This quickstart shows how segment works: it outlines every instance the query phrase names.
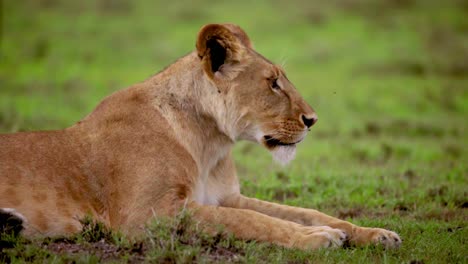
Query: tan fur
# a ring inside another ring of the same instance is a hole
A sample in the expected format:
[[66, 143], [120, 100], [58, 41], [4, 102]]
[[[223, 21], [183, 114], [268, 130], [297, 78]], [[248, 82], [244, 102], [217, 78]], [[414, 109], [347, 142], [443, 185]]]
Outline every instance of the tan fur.
[[78, 220], [89, 213], [110, 227], [132, 235], [138, 234], [151, 218], [161, 216], [172, 216], [185, 207], [192, 209], [195, 218], [208, 227], [220, 224], [239, 238], [266, 241], [284, 246], [308, 249], [342, 245], [346, 237], [356, 244], [382, 243], [389, 247], [398, 246], [401, 241], [397, 234], [383, 229], [360, 227], [313, 210], [275, 204], [245, 197], [240, 194], [239, 185], [230, 150], [236, 141], [244, 139], [262, 144], [279, 159], [290, 159], [294, 153], [295, 145], [304, 138], [308, 130], [306, 120], [311, 126], [316, 120], [316, 115], [288, 80], [283, 70], [254, 51], [249, 39], [243, 30], [232, 24], [211, 24], [201, 29], [196, 42], [197, 50], [177, 61], [162, 72], [143, 82], [109, 96], [88, 116], [72, 127], [60, 131], [19, 133], [0, 136], [0, 208], [12, 208], [27, 219], [24, 235], [59, 235], [77, 232], [81, 227]]

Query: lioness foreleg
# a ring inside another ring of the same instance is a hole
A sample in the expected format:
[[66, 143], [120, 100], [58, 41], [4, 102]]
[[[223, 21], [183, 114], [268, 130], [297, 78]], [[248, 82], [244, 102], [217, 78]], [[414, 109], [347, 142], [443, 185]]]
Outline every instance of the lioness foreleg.
[[392, 248], [399, 247], [401, 240], [399, 236], [394, 232], [379, 228], [373, 228], [361, 227], [340, 219], [329, 216], [316, 210], [283, 205], [246, 197], [239, 194], [229, 196], [222, 202], [222, 206], [252, 210], [263, 214], [308, 226], [327, 226], [345, 231], [349, 238], [350, 243], [356, 245], [381, 244], [388, 248]]
[[251, 210], [202, 205], [192, 203], [190, 208], [193, 212], [193, 217], [209, 229], [209, 231], [216, 230], [216, 226], [223, 226], [225, 230], [233, 234], [238, 238], [272, 243], [290, 248], [313, 249], [328, 247], [337, 247], [342, 245], [346, 238], [346, 234], [342, 230], [321, 226], [305, 226], [292, 222], [283, 220], [265, 215]]

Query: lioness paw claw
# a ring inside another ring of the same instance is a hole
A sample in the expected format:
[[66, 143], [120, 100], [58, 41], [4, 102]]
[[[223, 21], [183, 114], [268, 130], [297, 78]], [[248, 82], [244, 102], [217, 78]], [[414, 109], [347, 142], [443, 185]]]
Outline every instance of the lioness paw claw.
[[375, 244], [379, 244], [384, 246], [386, 248], [397, 248], [401, 246], [402, 241], [398, 234], [395, 233], [395, 232], [383, 229], [377, 229], [375, 233], [374, 238], [372, 239]]

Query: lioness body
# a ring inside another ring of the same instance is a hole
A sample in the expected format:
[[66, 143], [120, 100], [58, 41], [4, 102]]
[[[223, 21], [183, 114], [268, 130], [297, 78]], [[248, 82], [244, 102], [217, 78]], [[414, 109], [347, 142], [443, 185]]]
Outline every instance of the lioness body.
[[264, 145], [279, 159], [291, 159], [297, 143], [303, 139], [308, 129], [316, 120], [315, 113], [303, 100], [281, 70], [252, 49], [248, 38], [241, 29], [233, 25], [207, 25], [199, 32], [196, 51], [182, 58], [162, 72], [143, 82], [109, 96], [87, 117], [72, 127], [61, 131], [0, 135], [0, 208], [12, 208], [26, 220], [24, 235], [57, 235], [77, 232], [81, 228], [79, 219], [88, 214], [112, 228], [131, 234], [141, 231], [144, 225], [153, 217], [174, 215], [184, 207], [192, 208], [195, 218], [208, 226], [221, 224], [238, 237], [270, 242], [289, 247], [312, 248], [341, 245], [346, 237], [356, 244], [381, 243], [391, 247], [398, 246], [401, 241], [395, 233], [381, 229], [362, 228], [310, 209], [288, 207], [241, 196], [234, 164], [230, 155], [231, 148], [237, 139], [247, 139]]

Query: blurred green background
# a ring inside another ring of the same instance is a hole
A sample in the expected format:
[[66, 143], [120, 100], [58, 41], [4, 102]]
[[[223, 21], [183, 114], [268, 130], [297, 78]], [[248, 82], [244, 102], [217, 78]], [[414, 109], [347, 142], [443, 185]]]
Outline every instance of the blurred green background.
[[[466, 246], [468, 234], [466, 229], [468, 198], [468, 1], [407, 0], [255, 1], [140, 1], [105, 0], [97, 1], [34, 0], [20, 1], [3, 1], [0, 56], [0, 132], [63, 128], [71, 125], [87, 115], [106, 95], [145, 79], [194, 49], [196, 35], [200, 27], [207, 23], [231, 22], [239, 25], [250, 35], [256, 50], [285, 68], [289, 78], [318, 113], [319, 121], [307, 138], [299, 147], [296, 161], [284, 168], [274, 164], [266, 150], [249, 143], [241, 143], [234, 149], [244, 194], [295, 205], [318, 208], [328, 213], [360, 223], [389, 227], [407, 236], [408, 260], [413, 253], [422, 258], [440, 258], [444, 261], [467, 260]], [[461, 233], [440, 235], [439, 227], [456, 226]], [[419, 240], [411, 239], [421, 228], [429, 232]], [[409, 249], [419, 247], [423, 243], [426, 248], [416, 254]]]

